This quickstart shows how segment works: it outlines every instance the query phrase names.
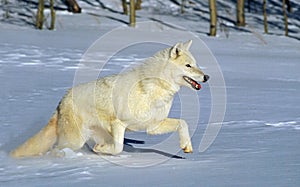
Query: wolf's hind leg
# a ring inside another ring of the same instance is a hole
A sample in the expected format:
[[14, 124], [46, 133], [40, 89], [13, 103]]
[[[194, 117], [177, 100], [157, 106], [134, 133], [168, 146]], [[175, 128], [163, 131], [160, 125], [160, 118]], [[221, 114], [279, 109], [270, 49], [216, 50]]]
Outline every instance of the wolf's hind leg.
[[60, 118], [58, 122], [58, 140], [56, 148], [60, 150], [65, 148], [69, 148], [73, 150], [74, 151], [76, 151], [82, 148], [86, 141], [86, 138], [84, 134], [82, 129], [83, 123], [81, 119], [73, 114], [74, 113], [63, 113]]
[[102, 144], [96, 144], [93, 149], [94, 152], [99, 153], [115, 155], [121, 153], [123, 149], [124, 137], [126, 127], [124, 123], [123, 124], [120, 120], [116, 120], [112, 122], [111, 134], [112, 140], [110, 143]]
[[159, 123], [159, 124], [152, 126], [151, 127], [147, 129], [147, 133], [155, 135], [156, 134], [161, 134], [173, 132], [178, 131], [179, 136], [180, 140], [180, 146], [186, 154], [187, 153], [191, 153], [194, 151], [193, 150], [188, 129], [188, 125], [187, 124], [184, 120], [171, 118], [166, 118], [166, 119]]

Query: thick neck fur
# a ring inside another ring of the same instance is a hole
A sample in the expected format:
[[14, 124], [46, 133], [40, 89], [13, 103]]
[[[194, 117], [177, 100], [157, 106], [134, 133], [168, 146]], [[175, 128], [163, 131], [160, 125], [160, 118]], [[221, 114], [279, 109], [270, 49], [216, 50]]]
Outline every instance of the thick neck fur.
[[[162, 89], [166, 90], [169, 94], [174, 95], [180, 88], [175, 82], [173, 79], [172, 75], [171, 70], [168, 69], [169, 58], [169, 54], [170, 48], [168, 48], [164, 50], [145, 60], [144, 64], [143, 64], [135, 68], [133, 71], [138, 71], [143, 78], [144, 78], [143, 82], [145, 85], [144, 84], [145, 89], [150, 89], [150, 87], [153, 89], [157, 88], [158, 89]], [[155, 84], [155, 86], [152, 85]]]

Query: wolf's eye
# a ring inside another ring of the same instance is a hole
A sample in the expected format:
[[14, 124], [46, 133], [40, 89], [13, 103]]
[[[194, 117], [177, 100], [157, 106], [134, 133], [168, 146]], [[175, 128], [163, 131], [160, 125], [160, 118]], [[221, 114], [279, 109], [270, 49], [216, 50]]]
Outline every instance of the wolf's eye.
[[186, 64], [185, 66], [191, 68], [191, 65], [190, 64]]

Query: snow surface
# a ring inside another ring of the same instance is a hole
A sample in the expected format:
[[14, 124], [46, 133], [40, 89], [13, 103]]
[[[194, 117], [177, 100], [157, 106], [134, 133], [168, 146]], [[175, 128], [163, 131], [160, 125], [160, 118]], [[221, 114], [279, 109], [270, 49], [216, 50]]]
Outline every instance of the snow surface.
[[[77, 153], [65, 149], [66, 157], [58, 158], [49, 155], [44, 157], [13, 160], [8, 156], [8, 152], [41, 129], [47, 122], [66, 90], [73, 85], [73, 81], [80, 59], [89, 46], [100, 37], [117, 26], [125, 25], [123, 23], [109, 19], [116, 14], [104, 10], [105, 16], [96, 17], [89, 14], [73, 15], [62, 12], [58, 13], [58, 19], [61, 24], [56, 31], [38, 31], [27, 27], [7, 24], [1, 25], [0, 44], [0, 77], [1, 83], [0, 96], [0, 186], [145, 186], [300, 186], [300, 114], [300, 102], [299, 98], [300, 82], [300, 41], [282, 36], [240, 32], [232, 30], [228, 38], [223, 33], [216, 38], [207, 37], [203, 32], [197, 32], [198, 36], [205, 42], [212, 51], [222, 70], [226, 84], [227, 100], [225, 119], [221, 130], [213, 144], [205, 152], [199, 153], [197, 149], [206, 127], [211, 108], [209, 87], [205, 83], [198, 93], [201, 105], [200, 120], [193, 136], [194, 153], [188, 155], [178, 151], [177, 155], [186, 159], [172, 158], [167, 151], [159, 149], [147, 149], [151, 146], [167, 139], [170, 135], [150, 136], [143, 133], [127, 133], [125, 137], [145, 141], [142, 145], [125, 146], [124, 152], [117, 156], [101, 156], [93, 154], [86, 148]], [[126, 55], [119, 53], [105, 69], [105, 74], [115, 73], [129, 66], [132, 60], [139, 60], [151, 55], [163, 47], [156, 45], [141, 45], [126, 51]], [[195, 32], [195, 22], [191, 19], [179, 24], [182, 19], [165, 13], [156, 18], [163, 18], [165, 22], [180, 25]], [[170, 116], [181, 116], [180, 100], [177, 95]], [[182, 94], [187, 97], [194, 91], [183, 89]], [[198, 27], [204, 30], [209, 26], [201, 22]], [[295, 26], [299, 28], [299, 20], [295, 19]], [[177, 139], [171, 146], [177, 146]], [[160, 27], [168, 27], [165, 23]], [[175, 38], [174, 43], [181, 39]], [[174, 9], [167, 9], [171, 13]]]

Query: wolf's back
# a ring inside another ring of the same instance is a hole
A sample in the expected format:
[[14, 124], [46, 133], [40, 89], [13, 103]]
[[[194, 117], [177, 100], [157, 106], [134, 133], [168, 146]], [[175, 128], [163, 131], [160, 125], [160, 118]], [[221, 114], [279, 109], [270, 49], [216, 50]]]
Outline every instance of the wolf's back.
[[10, 153], [11, 156], [16, 158], [20, 157], [24, 157], [37, 156], [45, 153], [56, 143], [57, 139], [57, 122], [58, 116], [57, 111], [56, 111], [51, 118], [46, 126], [39, 132], [29, 139], [24, 143]]

